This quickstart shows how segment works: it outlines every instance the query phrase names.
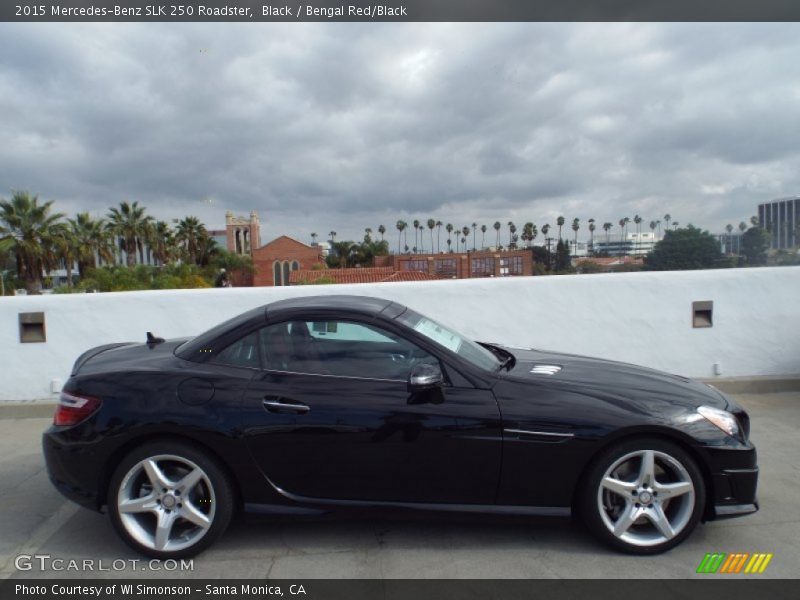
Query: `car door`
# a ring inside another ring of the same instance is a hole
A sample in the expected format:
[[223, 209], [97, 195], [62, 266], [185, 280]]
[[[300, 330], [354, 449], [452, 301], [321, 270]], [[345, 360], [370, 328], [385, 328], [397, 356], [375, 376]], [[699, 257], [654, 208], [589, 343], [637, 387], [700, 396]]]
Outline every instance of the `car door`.
[[244, 429], [246, 442], [259, 466], [275, 486], [289, 497], [364, 501], [493, 504], [501, 465], [501, 418], [492, 390], [476, 389], [450, 369], [446, 385], [425, 391], [410, 391], [408, 379], [412, 366], [424, 362], [441, 365], [438, 358], [397, 334], [364, 322], [341, 320], [299, 320], [271, 325], [260, 330], [260, 341], [266, 368], [252, 379], [244, 398]]

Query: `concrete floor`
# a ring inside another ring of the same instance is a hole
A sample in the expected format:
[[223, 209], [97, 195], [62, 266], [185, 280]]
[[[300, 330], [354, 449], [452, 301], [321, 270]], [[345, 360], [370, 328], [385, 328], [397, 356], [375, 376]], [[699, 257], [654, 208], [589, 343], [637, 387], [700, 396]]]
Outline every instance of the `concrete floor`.
[[[524, 520], [517, 518], [441, 517], [353, 515], [338, 519], [236, 522], [218, 544], [193, 560], [193, 571], [180, 573], [181, 577], [324, 578], [691, 578], [706, 552], [770, 552], [775, 554], [765, 574], [756, 577], [798, 577], [800, 562], [800, 436], [800, 393], [789, 393], [735, 396], [751, 412], [753, 441], [758, 446], [761, 471], [759, 486], [760, 513], [749, 517], [701, 525], [684, 544], [659, 557], [637, 558], [618, 554], [595, 542], [581, 527], [568, 520]], [[62, 498], [47, 480], [39, 445], [41, 432], [49, 425], [49, 418], [3, 418], [0, 410], [0, 579], [26, 577], [171, 577], [176, 572], [146, 570], [144, 560], [117, 539], [106, 516], [76, 507]], [[93, 572], [42, 570], [35, 563], [31, 571], [17, 571], [14, 558], [22, 554], [49, 555], [53, 558], [100, 561], [107, 570]]]

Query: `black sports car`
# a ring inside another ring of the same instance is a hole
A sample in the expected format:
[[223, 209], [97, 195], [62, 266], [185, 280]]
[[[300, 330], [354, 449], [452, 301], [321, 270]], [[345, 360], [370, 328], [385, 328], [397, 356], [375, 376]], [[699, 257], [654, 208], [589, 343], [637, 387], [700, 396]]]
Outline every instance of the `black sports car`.
[[148, 342], [104, 345], [80, 355], [61, 395], [53, 425], [42, 438], [50, 479], [63, 494], [88, 508], [107, 509], [115, 528], [126, 542], [144, 554], [167, 559], [199, 553], [222, 534], [236, 510], [265, 513], [310, 514], [351, 506], [526, 515], [580, 515], [593, 533], [619, 550], [640, 554], [663, 552], [686, 538], [698, 522], [756, 512], [757, 454], [749, 439], [749, 417], [738, 405], [711, 386], [646, 368], [578, 356], [474, 342], [404, 306], [386, 300], [354, 296], [318, 296], [281, 301], [247, 312], [192, 339], [165, 341], [148, 334]]

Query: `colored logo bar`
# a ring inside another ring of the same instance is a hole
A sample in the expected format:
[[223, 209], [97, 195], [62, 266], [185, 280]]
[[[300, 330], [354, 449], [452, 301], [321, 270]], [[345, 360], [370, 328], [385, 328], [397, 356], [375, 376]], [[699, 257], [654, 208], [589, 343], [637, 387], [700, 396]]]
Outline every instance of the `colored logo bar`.
[[773, 553], [706, 553], [696, 571], [697, 573], [710, 574], [737, 574], [742, 573], [749, 574], [764, 573], [773, 556]]

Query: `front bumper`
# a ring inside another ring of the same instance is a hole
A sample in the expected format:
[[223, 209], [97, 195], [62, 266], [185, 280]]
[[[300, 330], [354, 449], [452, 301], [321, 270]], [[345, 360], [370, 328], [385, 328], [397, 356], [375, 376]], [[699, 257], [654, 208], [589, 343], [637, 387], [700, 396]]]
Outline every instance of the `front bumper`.
[[757, 488], [759, 469], [757, 465], [757, 456], [755, 447], [750, 442], [732, 447], [707, 448], [712, 487], [704, 520], [722, 519], [748, 515], [758, 511]]

